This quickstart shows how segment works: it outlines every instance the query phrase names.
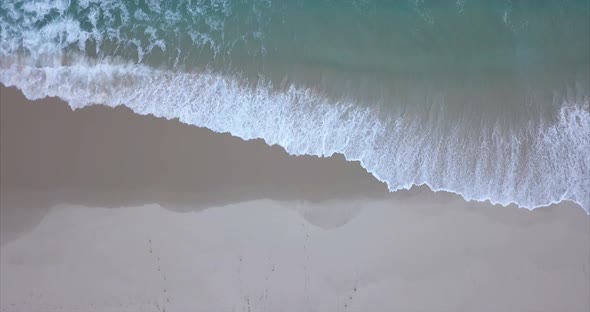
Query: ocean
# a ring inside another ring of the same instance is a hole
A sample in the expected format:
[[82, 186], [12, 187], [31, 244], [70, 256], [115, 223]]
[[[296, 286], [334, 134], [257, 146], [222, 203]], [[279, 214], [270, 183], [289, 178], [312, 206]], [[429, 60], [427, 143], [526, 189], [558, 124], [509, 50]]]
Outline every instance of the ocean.
[[473, 0], [433, 1], [307, 0], [111, 1], [23, 1], [7, 0], [0, 2], [0, 83], [19, 88], [29, 100], [58, 96], [75, 109], [92, 105], [127, 106], [137, 114], [161, 117], [233, 135], [246, 140], [261, 138], [269, 145], [281, 145], [289, 154], [327, 157], [339, 152], [349, 161], [357, 161], [393, 192], [425, 184], [433, 190], [459, 194], [465, 199], [533, 209], [568, 200], [590, 213], [590, 2], [586, 0], [538, 1], [495, 1]]

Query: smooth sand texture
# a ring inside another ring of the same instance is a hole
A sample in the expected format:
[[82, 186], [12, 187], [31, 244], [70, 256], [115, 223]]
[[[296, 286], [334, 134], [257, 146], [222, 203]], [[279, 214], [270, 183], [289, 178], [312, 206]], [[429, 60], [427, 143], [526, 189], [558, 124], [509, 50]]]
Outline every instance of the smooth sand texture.
[[507, 224], [468, 209], [461, 201], [443, 204], [417, 199], [416, 200], [358, 201], [363, 210], [345, 225], [328, 230], [308, 224], [290, 205], [304, 205], [313, 210], [322, 209], [322, 204], [284, 203], [262, 200], [212, 208], [200, 212], [176, 213], [154, 205], [130, 208], [113, 209], [60, 206], [51, 211], [31, 233], [2, 246], [0, 259], [2, 308], [8, 311], [174, 311], [522, 311], [588, 311], [588, 238], [586, 217], [572, 207], [566, 208], [563, 214], [549, 212], [544, 216], [530, 216], [528, 224]]
[[420, 189], [392, 194], [359, 167], [340, 158], [289, 157], [278, 147], [268, 147], [261, 141], [244, 142], [230, 136], [154, 118], [133, 115], [129, 110], [98, 107], [73, 112], [58, 100], [27, 102], [18, 91], [1, 87], [0, 118], [0, 311], [234, 311], [588, 311], [590, 307], [590, 219], [578, 206], [566, 203], [530, 212], [522, 209], [464, 202], [457, 196]]

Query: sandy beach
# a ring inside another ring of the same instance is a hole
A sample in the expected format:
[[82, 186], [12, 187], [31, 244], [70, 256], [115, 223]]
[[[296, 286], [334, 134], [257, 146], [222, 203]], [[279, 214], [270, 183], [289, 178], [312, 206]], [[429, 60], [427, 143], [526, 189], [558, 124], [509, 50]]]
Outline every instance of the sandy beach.
[[326, 158], [289, 156], [280, 146], [270, 147], [260, 140], [249, 141], [168, 120], [136, 115], [127, 109], [96, 106], [74, 111], [57, 98], [28, 102], [17, 89], [1, 87], [0, 97], [0, 311], [452, 311], [588, 311], [590, 307], [590, 218], [579, 206], [568, 202], [530, 211], [513, 206], [505, 207], [484, 203], [466, 202], [454, 194], [434, 193], [422, 187], [393, 194], [356, 163], [347, 162], [340, 156]]

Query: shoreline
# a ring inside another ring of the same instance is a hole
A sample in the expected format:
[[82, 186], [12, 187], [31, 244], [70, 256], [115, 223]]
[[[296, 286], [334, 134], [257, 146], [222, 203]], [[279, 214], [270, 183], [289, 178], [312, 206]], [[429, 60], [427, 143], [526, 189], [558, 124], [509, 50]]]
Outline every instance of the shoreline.
[[[285, 181], [293, 178], [292, 172], [287, 179], [283, 178], [279, 181], [285, 185], [292, 184], [303, 185], [319, 179], [323, 187], [327, 184], [343, 194], [364, 194], [370, 196], [388, 196], [386, 194], [410, 192], [417, 189], [427, 189], [432, 192], [450, 194], [461, 197], [465, 201], [505, 207], [515, 207], [529, 210], [542, 209], [563, 203], [573, 204], [584, 210], [580, 203], [565, 199], [542, 207], [532, 208], [521, 207], [516, 201], [506, 205], [489, 200], [465, 199], [462, 194], [445, 189], [435, 190], [427, 184], [413, 186], [409, 189], [402, 189], [394, 192], [387, 190], [386, 183], [380, 181], [363, 167], [358, 160], [346, 160], [344, 155], [337, 153], [328, 157], [309, 155], [289, 155], [282, 146], [276, 145], [269, 146], [261, 139], [244, 140], [227, 133], [220, 133], [181, 122], [177, 119], [168, 119], [156, 117], [152, 115], [138, 115], [125, 106], [111, 107], [104, 105], [98, 105], [72, 110], [63, 100], [56, 98], [47, 98], [31, 101], [25, 98], [21, 91], [14, 87], [0, 86], [0, 90], [6, 103], [3, 107], [5, 116], [18, 115], [14, 118], [24, 120], [31, 118], [27, 123], [30, 132], [39, 131], [48, 131], [53, 133], [45, 135], [72, 151], [76, 144], [83, 145], [92, 144], [84, 140], [98, 140], [106, 149], [111, 148], [121, 149], [121, 153], [130, 152], [122, 144], [136, 143], [143, 146], [141, 152], [133, 151], [134, 155], [143, 152], [142, 157], [152, 157], [146, 154], [157, 152], [157, 147], [148, 147], [154, 144], [148, 140], [154, 138], [157, 145], [165, 145], [166, 136], [181, 136], [184, 143], [170, 144], [172, 150], [190, 151], [191, 156], [203, 156], [190, 147], [182, 146], [188, 144], [200, 144], [202, 140], [215, 143], [211, 145], [216, 150], [205, 154], [206, 160], [215, 159], [216, 152], [235, 153], [239, 155], [227, 159], [233, 164], [241, 161], [252, 162], [249, 157], [260, 153], [267, 159], [280, 159], [269, 165], [260, 160], [253, 163], [265, 172], [291, 166], [303, 171], [294, 182]], [[65, 132], [57, 126], [44, 121], [38, 124], [44, 115], [65, 120], [72, 132], [81, 131], [92, 133], [87, 137]], [[9, 124], [4, 132], [10, 134], [3, 140], [11, 145], [15, 141], [14, 134], [26, 127], [12, 124], [7, 118], [3, 124]], [[107, 141], [116, 137], [117, 132], [110, 129], [100, 129], [103, 124], [122, 130], [131, 129], [132, 133], [123, 133], [126, 137], [113, 142]], [[5, 178], [3, 189], [38, 189], [39, 187], [13, 185], [11, 178]], [[347, 183], [346, 189], [342, 189], [343, 184], [338, 181], [349, 177], [354, 175], [359, 181], [356, 186], [354, 181]], [[280, 173], [263, 177], [263, 183], [275, 184]], [[54, 155], [52, 162], [58, 162], [57, 157], [67, 158], [68, 154]], [[93, 163], [96, 159], [83, 160], [80, 155], [75, 161]], [[68, 193], [68, 187], [58, 187], [57, 193]], [[96, 149], [85, 151], [85, 156], [101, 152]], [[240, 177], [241, 181], [236, 182], [241, 188], [247, 178]], [[92, 190], [104, 191], [105, 186], [99, 187], [91, 186]], [[141, 133], [149, 131], [152, 136], [141, 138]], [[47, 103], [56, 107], [45, 107], [41, 110], [33, 105], [48, 106]], [[182, 159], [187, 168], [191, 167], [188, 159]], [[152, 128], [157, 128], [165, 133], [155, 133]], [[334, 174], [341, 169], [346, 172], [342, 175]], [[86, 129], [88, 120], [92, 123], [90, 129]], [[311, 179], [308, 175], [319, 170]], [[109, 134], [97, 135], [101, 130]], [[15, 183], [27, 184], [26, 180]], [[219, 173], [221, 175], [227, 174], [227, 170]], [[154, 169], [145, 166], [144, 170]], [[183, 179], [190, 180], [187, 174]], [[30, 145], [23, 148], [33, 149]], [[15, 157], [16, 151], [9, 156]]]

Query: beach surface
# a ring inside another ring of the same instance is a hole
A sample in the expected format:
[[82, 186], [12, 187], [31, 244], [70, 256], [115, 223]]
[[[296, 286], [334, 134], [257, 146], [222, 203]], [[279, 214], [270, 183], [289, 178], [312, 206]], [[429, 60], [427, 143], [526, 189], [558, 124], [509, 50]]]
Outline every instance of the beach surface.
[[568, 202], [532, 210], [465, 201], [455, 194], [434, 193], [423, 187], [392, 193], [357, 164], [338, 157], [289, 156], [280, 146], [269, 147], [261, 140], [247, 141], [170, 120], [136, 115], [128, 109], [94, 106], [74, 111], [57, 98], [28, 102], [17, 89], [0, 87], [0, 311], [447, 311], [588, 311], [590, 307], [590, 218], [578, 205]]

